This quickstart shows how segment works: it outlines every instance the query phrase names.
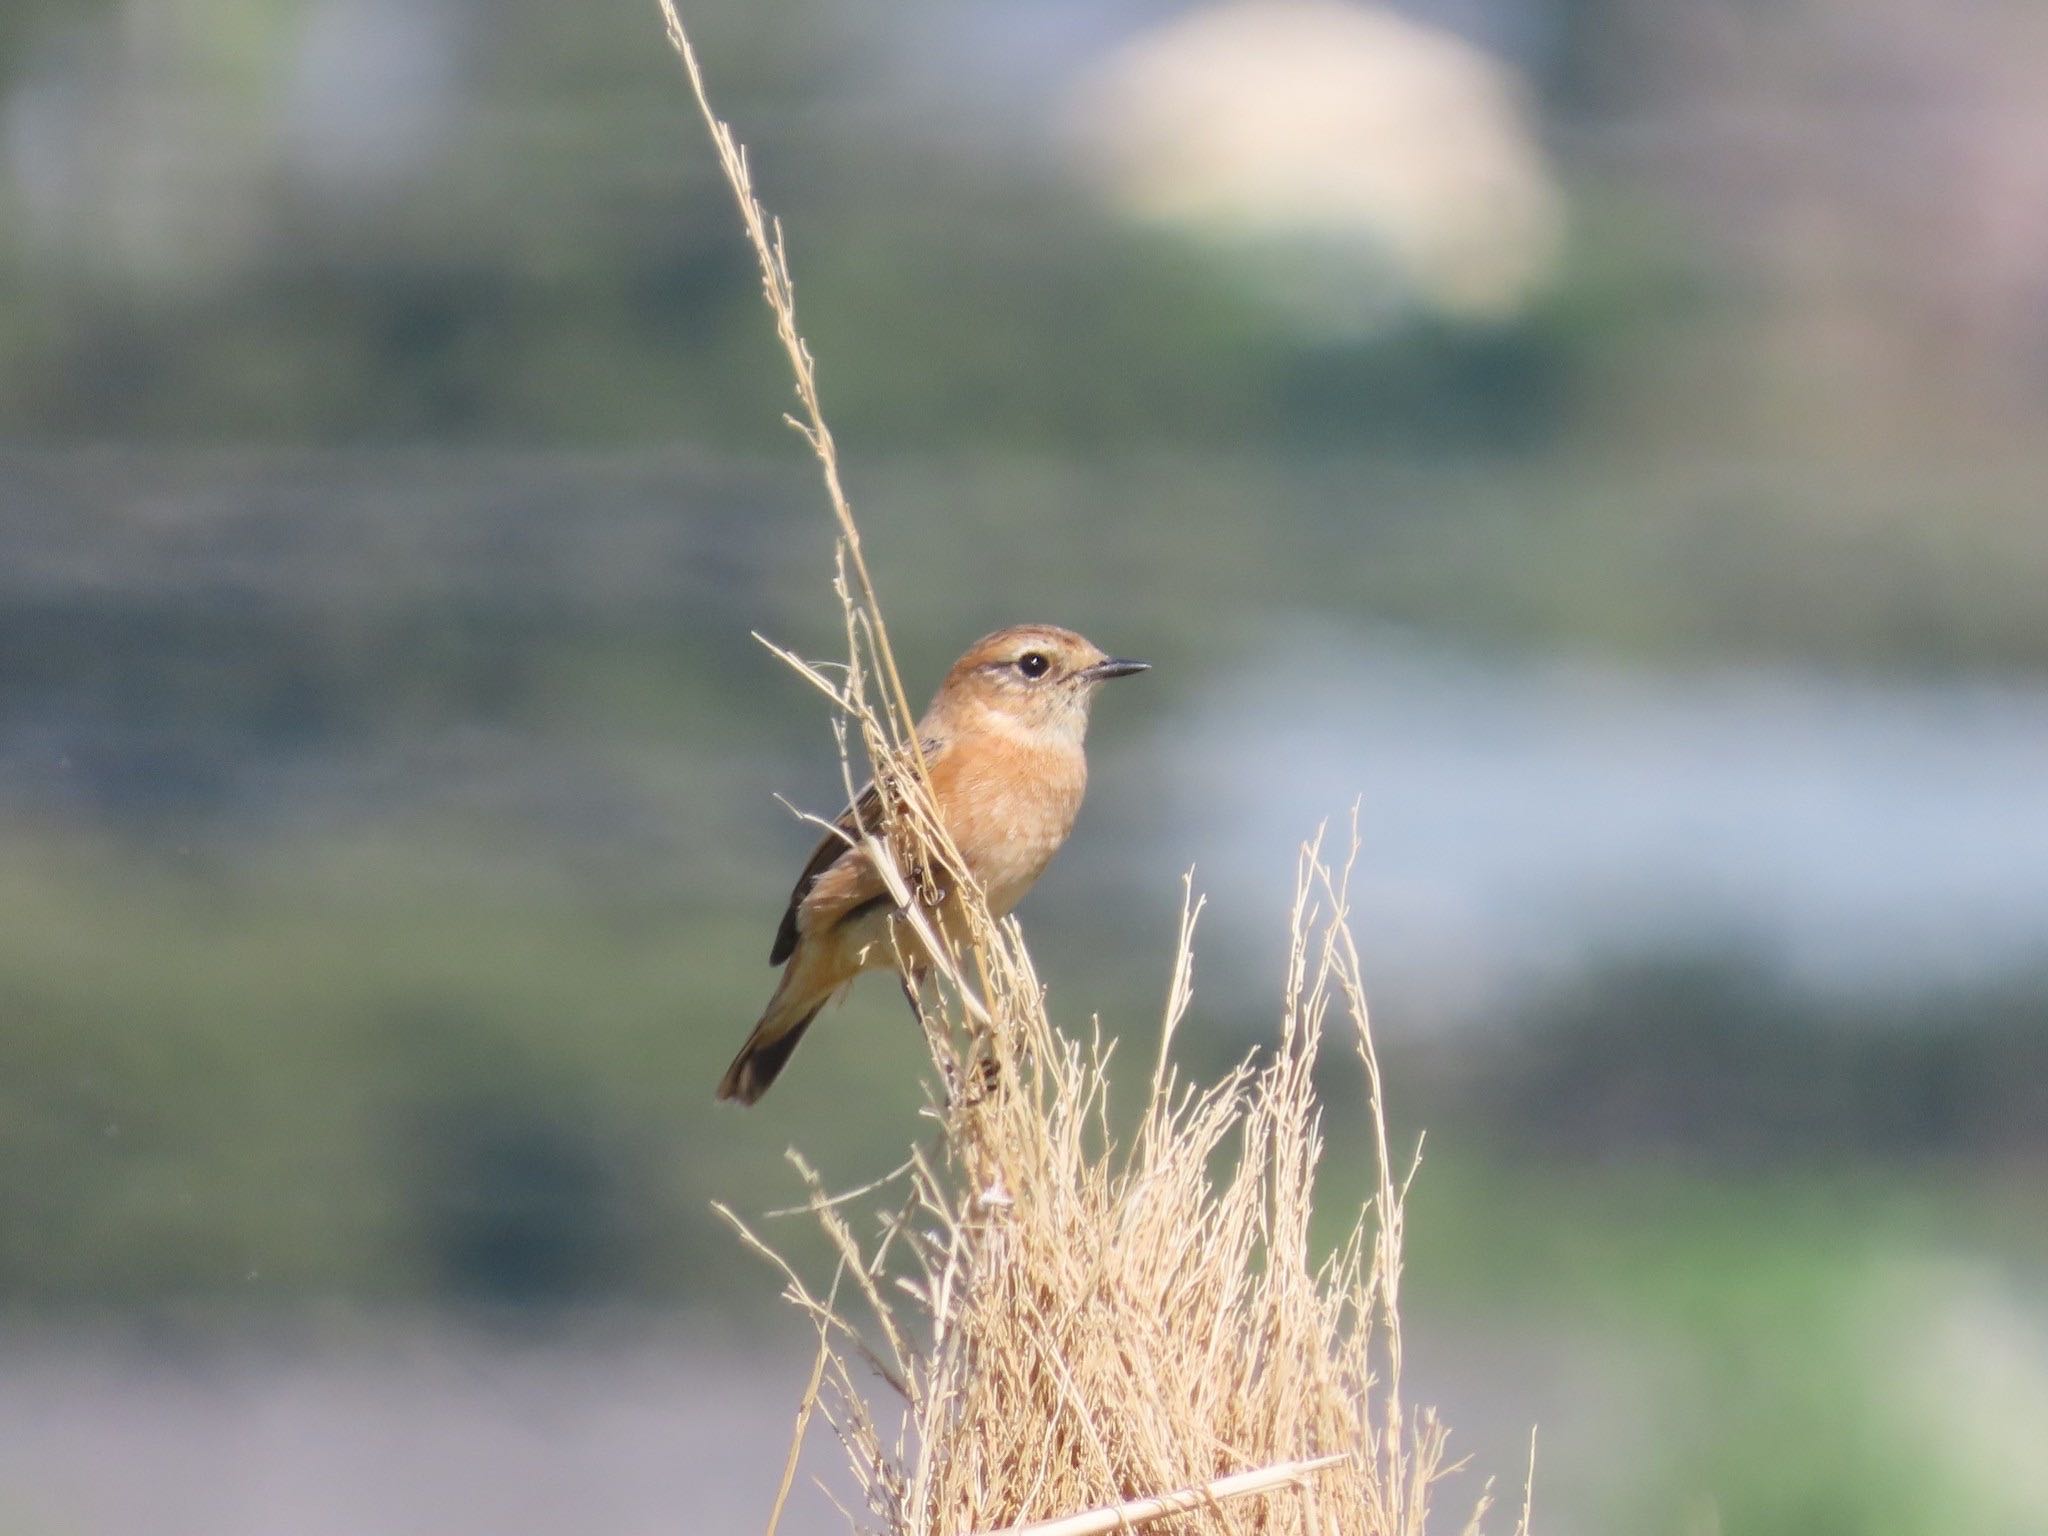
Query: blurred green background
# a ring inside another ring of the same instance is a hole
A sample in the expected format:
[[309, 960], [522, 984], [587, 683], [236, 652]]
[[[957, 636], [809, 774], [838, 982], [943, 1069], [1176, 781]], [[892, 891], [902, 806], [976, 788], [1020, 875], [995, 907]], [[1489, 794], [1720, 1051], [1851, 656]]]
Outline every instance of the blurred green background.
[[[1515, 1484], [1538, 1422], [1538, 1525], [1594, 1533], [2048, 1532], [2048, 302], [2048, 15], [2035, 0], [1420, 0], [1398, 5], [1140, 0], [710, 0], [684, 7], [717, 92], [781, 217], [851, 488], [914, 692], [979, 632], [1027, 617], [1071, 624], [1157, 671], [1102, 701], [1082, 827], [1023, 914], [1057, 1016], [1151, 1052], [1185, 868], [1209, 894], [1186, 1054], [1206, 1071], [1271, 1037], [1295, 842], [1360, 803], [1359, 915], [1400, 1134], [1430, 1133], [1409, 1216], [1412, 1378], [1483, 1472]], [[821, 655], [838, 645], [829, 534], [753, 270], [651, 6], [485, 0], [11, 0], [0, 26], [0, 1532], [722, 1531], [764, 1519], [806, 1364], [806, 1333], [708, 1205], [758, 1212], [794, 1198], [791, 1143], [847, 1186], [888, 1170], [919, 1131], [918, 1047], [889, 986], [858, 992], [755, 1112], [714, 1110], [710, 1088], [768, 991], [767, 941], [808, 836], [770, 797], [836, 810], [838, 776], [823, 708], [748, 632]], [[1365, 1192], [1358, 1081], [1330, 1071], [1332, 1223]], [[824, 1497], [801, 1489], [787, 1531], [842, 1528]]]

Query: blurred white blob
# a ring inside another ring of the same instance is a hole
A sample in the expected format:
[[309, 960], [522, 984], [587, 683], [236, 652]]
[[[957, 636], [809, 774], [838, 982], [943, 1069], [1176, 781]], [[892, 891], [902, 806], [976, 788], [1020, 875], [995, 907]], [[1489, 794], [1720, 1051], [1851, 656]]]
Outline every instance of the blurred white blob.
[[2025, 1531], [2048, 1500], [2048, 1381], [2048, 1310], [2012, 1271], [1980, 1255], [1958, 1253], [1895, 1258], [1878, 1266], [1859, 1311], [1868, 1345], [1869, 1399], [1918, 1447], [1931, 1465], [1945, 1475], [1944, 1494], [1961, 1502], [1947, 1511], [1954, 1529]]
[[1086, 76], [1073, 94], [1066, 125], [1080, 165], [1120, 210], [1230, 251], [1259, 290], [1317, 333], [1365, 334], [1417, 309], [1460, 322], [1510, 319], [1540, 289], [1558, 257], [1562, 220], [1560, 196], [1511, 69], [1446, 32], [1375, 6], [1332, 0], [1227, 0], [1183, 15], [1132, 40]]
[[292, 168], [337, 190], [369, 190], [385, 184], [402, 184], [433, 163], [445, 147], [457, 94], [458, 18], [449, 5], [421, 0], [316, 0], [306, 7], [288, 73], [286, 95], [286, 146]]

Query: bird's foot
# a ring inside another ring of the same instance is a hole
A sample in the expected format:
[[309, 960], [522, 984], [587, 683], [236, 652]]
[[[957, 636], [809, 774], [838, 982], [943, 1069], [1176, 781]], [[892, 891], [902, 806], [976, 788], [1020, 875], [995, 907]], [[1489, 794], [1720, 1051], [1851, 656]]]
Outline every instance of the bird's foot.
[[991, 1098], [1001, 1089], [1003, 1076], [1000, 1063], [993, 1054], [984, 1051], [976, 1054], [966, 1065], [965, 1071], [950, 1066], [946, 1074], [948, 1086], [947, 1105], [948, 1110], [976, 1108]]

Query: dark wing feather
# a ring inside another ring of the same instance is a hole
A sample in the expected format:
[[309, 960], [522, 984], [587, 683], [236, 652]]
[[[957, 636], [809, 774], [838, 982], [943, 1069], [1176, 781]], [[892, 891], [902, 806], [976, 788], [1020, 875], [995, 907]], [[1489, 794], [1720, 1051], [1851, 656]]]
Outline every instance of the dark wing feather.
[[836, 830], [823, 838], [804, 867], [793, 888], [770, 953], [770, 964], [783, 964], [795, 950], [798, 940], [798, 915], [801, 904], [819, 878], [842, 857], [853, 851], [852, 842], [861, 836], [861, 828], [875, 828], [880, 812], [880, 795], [871, 783], [865, 790], [854, 808], [843, 814], [836, 823]]
[[[876, 831], [881, 821], [881, 799], [875, 784], [869, 783], [855, 804], [836, 821], [836, 830], [821, 840], [797, 879], [778, 928], [770, 955], [770, 963], [777, 966], [787, 961], [798, 945], [798, 915], [800, 906], [819, 878], [851, 850], [863, 831]], [[921, 748], [928, 766], [936, 759], [942, 747], [939, 738], [922, 739]]]

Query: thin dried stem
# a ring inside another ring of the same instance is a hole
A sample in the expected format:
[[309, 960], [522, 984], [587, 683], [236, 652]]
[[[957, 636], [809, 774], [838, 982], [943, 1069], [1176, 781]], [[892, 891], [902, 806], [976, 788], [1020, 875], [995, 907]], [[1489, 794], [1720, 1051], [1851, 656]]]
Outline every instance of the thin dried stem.
[[859, 584], [861, 607], [889, 690], [888, 709], [899, 732], [894, 745], [908, 748], [921, 774], [924, 760], [912, 726], [915, 717], [896, 666], [873, 581], [866, 564], [860, 536], [843, 483], [834, 439], [825, 419], [817, 383], [815, 361], [797, 323], [795, 291], [780, 223], [769, 215], [755, 194], [746, 154], [731, 129], [713, 110], [699, 61], [672, 0], [659, 0], [669, 42], [681, 59], [708, 132], [737, 203], [748, 240], [755, 252], [762, 276], [764, 295], [775, 317], [777, 336], [790, 363], [803, 418], [792, 422], [817, 458], [844, 547]]
[[[817, 1408], [827, 1366], [833, 1355], [830, 1328], [822, 1323], [817, 1326], [818, 1344], [811, 1372], [799, 1404], [791, 1437], [766, 1530], [766, 1536], [776, 1536], [793, 1485], [797, 1465], [812, 1415]], [[837, 1301], [837, 1280], [835, 1276], [835, 1282], [824, 1304], [829, 1310]]]
[[1299, 1483], [1309, 1475], [1344, 1461], [1342, 1454], [1295, 1461], [1215, 1479], [1208, 1483], [1159, 1496], [1136, 1499], [1071, 1516], [990, 1533], [985, 1536], [1102, 1536], [1109, 1532], [1134, 1528], [1177, 1514], [1216, 1506], [1230, 1500], [1247, 1497]]

